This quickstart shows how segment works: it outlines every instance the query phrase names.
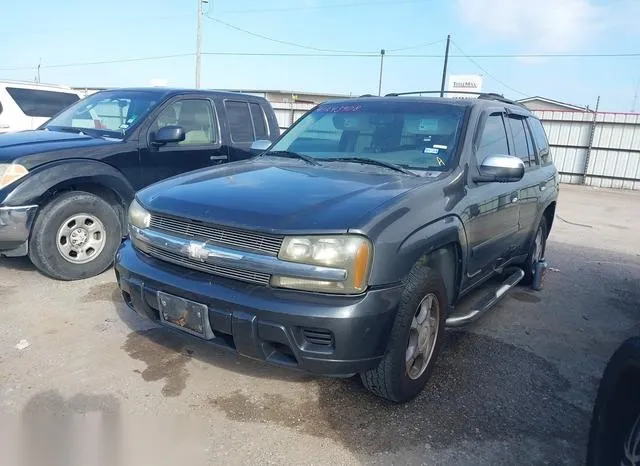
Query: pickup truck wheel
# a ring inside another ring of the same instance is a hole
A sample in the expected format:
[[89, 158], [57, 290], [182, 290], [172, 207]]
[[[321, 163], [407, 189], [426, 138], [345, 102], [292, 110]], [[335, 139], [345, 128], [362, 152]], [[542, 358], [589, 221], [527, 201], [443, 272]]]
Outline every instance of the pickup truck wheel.
[[414, 398], [423, 390], [431, 373], [442, 343], [444, 330], [446, 304], [447, 302], [444, 282], [440, 276], [428, 267], [420, 267], [412, 272], [406, 282], [392, 330], [386, 353], [384, 357], [376, 368], [361, 373], [361, 378], [364, 386], [376, 395], [397, 403], [404, 403]]
[[535, 263], [544, 257], [546, 247], [547, 229], [546, 220], [544, 216], [543, 216], [537, 229], [525, 262], [522, 266], [525, 273], [525, 275], [520, 283], [523, 285], [529, 285], [533, 284]]
[[111, 265], [121, 238], [121, 226], [118, 216], [113, 207], [101, 198], [92, 194], [83, 192], [71, 192], [60, 195], [42, 209], [33, 226], [29, 247], [29, 256], [33, 264], [43, 273], [53, 278], [64, 280], [75, 280], [92, 277], [101, 273]]

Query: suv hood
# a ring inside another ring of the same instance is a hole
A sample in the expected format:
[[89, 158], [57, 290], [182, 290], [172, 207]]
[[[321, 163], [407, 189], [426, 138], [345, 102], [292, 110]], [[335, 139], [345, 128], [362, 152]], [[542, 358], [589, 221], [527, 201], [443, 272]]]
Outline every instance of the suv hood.
[[20, 132], [0, 134], [0, 163], [9, 163], [21, 158], [29, 165], [28, 160], [23, 158], [30, 155], [67, 149], [82, 148], [91, 147], [99, 145], [113, 144], [114, 141], [73, 133], [56, 131], [36, 130], [29, 130]]
[[259, 157], [249, 161], [231, 164], [215, 169], [202, 170], [169, 179], [153, 185], [139, 192], [137, 197], [141, 204], [152, 212], [193, 219], [216, 224], [266, 232], [344, 232], [368, 212], [386, 202], [428, 181], [422, 177], [413, 177], [372, 167], [353, 164], [333, 163], [318, 167], [295, 161], [267, 161]]

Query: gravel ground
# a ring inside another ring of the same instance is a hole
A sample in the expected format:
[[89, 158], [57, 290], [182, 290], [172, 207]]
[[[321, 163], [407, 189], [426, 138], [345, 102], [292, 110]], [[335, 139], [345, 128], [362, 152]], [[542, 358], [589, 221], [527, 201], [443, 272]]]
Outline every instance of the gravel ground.
[[[366, 393], [357, 378], [346, 380], [320, 379], [275, 368], [220, 351], [138, 319], [122, 303], [111, 271], [93, 279], [68, 284], [41, 277], [25, 259], [0, 259], [0, 420], [0, 465], [160, 464], [248, 464], [520, 464], [583, 464], [591, 410], [599, 379], [609, 356], [624, 338], [640, 333], [640, 194], [563, 185], [556, 219], [546, 253], [551, 266], [542, 292], [519, 288], [512, 292], [485, 318], [463, 331], [451, 332], [427, 390], [414, 402], [401, 406], [390, 405]], [[15, 347], [24, 338], [30, 345], [20, 350]]]

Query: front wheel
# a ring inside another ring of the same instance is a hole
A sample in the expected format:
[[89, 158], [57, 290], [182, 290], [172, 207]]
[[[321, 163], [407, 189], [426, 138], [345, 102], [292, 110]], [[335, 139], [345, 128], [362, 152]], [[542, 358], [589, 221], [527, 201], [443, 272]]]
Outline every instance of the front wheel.
[[407, 402], [416, 397], [424, 388], [432, 371], [443, 340], [445, 317], [447, 302], [444, 283], [441, 277], [428, 267], [421, 267], [411, 273], [406, 283], [392, 330], [386, 354], [377, 367], [360, 374], [364, 386], [376, 395], [397, 403]]
[[84, 192], [69, 192], [59, 196], [45, 206], [39, 214], [33, 226], [29, 247], [29, 256], [33, 264], [43, 273], [53, 278], [64, 280], [75, 280], [87, 278], [100, 274], [111, 265], [122, 236], [122, 229], [118, 215], [112, 206], [100, 197]]

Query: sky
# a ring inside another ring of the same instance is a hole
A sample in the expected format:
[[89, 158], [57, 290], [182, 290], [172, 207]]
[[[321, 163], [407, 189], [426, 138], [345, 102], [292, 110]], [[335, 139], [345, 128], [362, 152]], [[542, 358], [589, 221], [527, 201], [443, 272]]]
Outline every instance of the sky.
[[[452, 36], [448, 74], [483, 74], [483, 91], [498, 92], [515, 99], [537, 95], [593, 108], [599, 95], [601, 111], [640, 111], [640, 94], [634, 106], [634, 96], [640, 84], [640, 0], [270, 0], [211, 0], [203, 6], [201, 83], [204, 88], [233, 89], [272, 89], [353, 95], [378, 92], [381, 49], [385, 49], [382, 93], [440, 89], [446, 35]], [[111, 0], [106, 2], [75, 0], [52, 2], [48, 0], [7, 1], [2, 9], [3, 25], [0, 29], [0, 79], [34, 80], [40, 63], [40, 82], [92, 87], [146, 86], [158, 78], [171, 86], [194, 87], [198, 0]], [[632, 54], [636, 56], [586, 56], [585, 55]]]

